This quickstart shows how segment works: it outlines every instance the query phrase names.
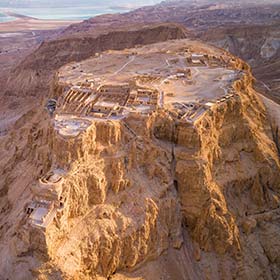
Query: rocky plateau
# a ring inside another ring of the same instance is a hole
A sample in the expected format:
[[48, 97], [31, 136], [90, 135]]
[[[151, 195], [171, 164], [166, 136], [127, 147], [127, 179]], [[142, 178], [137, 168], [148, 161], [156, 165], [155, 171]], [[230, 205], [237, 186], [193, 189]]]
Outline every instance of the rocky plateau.
[[0, 164], [0, 280], [61, 279], [133, 280], [176, 279], [192, 280], [199, 279], [280, 279], [280, 188], [279, 41], [279, 4], [262, 3], [252, 7], [239, 1], [234, 5], [227, 3], [167, 1], [157, 5], [138, 9], [126, 14], [99, 16], [55, 32], [55, 36], [48, 31], [46, 40], [32, 43], [32, 47], [15, 67], [7, 66], [10, 72], [1, 78]]

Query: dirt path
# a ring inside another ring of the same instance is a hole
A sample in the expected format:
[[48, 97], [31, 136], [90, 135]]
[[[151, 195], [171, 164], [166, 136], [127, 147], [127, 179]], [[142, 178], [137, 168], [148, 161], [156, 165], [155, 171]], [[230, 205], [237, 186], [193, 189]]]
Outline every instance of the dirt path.
[[132, 56], [130, 60], [124, 64], [121, 68], [116, 71], [112, 76], [118, 75], [123, 69], [135, 60], [135, 56]]

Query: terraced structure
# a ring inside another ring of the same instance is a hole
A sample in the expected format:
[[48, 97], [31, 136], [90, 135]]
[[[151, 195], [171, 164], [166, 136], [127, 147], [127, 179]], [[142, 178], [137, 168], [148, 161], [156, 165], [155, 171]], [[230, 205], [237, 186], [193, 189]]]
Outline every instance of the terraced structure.
[[90, 121], [97, 120], [103, 121], [108, 120], [121, 120], [132, 114], [151, 114], [159, 109], [169, 111], [172, 115], [181, 120], [192, 123], [211, 107], [227, 101], [234, 97], [232, 83], [242, 76], [242, 70], [238, 71], [234, 68], [235, 58], [229, 59], [227, 53], [223, 51], [218, 52], [212, 48], [203, 46], [197, 42], [186, 40], [178, 40], [122, 51], [108, 51], [78, 63], [74, 62], [62, 67], [57, 73], [56, 93], [53, 97], [57, 99], [57, 107], [55, 119], [55, 127], [65, 136], [65, 129], [75, 136], [82, 130], [87, 128]]

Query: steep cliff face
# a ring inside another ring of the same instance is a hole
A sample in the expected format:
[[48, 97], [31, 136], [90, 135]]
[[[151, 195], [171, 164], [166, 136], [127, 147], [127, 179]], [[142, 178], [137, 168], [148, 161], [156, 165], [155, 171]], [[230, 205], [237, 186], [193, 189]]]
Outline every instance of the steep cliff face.
[[[187, 219], [187, 224], [193, 233], [194, 238], [199, 242], [206, 251], [213, 249], [224, 254], [231, 246], [240, 251], [239, 235], [236, 221], [239, 217], [250, 215], [258, 211], [277, 208], [279, 199], [276, 194], [279, 190], [279, 164], [276, 151], [271, 140], [271, 135], [267, 136], [269, 128], [265, 118], [265, 112], [263, 107], [252, 91], [250, 77], [245, 76], [233, 86], [235, 91], [239, 93], [234, 99], [213, 109], [195, 124], [195, 129], [179, 125], [177, 138], [180, 148], [175, 149], [175, 156], [177, 160], [176, 173], [182, 204], [182, 209]], [[185, 153], [189, 153], [189, 149], [194, 149], [195, 153], [191, 151], [193, 159], [186, 157]]]
[[[156, 126], [157, 137], [163, 140], [173, 139], [173, 150], [175, 172], [174, 183], [177, 187], [180, 200], [183, 220], [187, 230], [203, 251], [202, 264], [207, 279], [229, 278], [248, 279], [274, 279], [279, 274], [278, 261], [279, 255], [273, 248], [278, 246], [275, 242], [279, 228], [278, 218], [279, 212], [279, 189], [280, 185], [279, 166], [279, 160], [263, 104], [259, 100], [252, 88], [252, 76], [247, 73], [232, 85], [235, 97], [222, 105], [214, 107], [193, 125], [183, 123], [172, 124], [170, 120], [164, 120], [160, 119]], [[223, 267], [217, 272], [214, 268], [206, 270], [205, 259], [209, 261], [211, 257], [204, 253], [213, 251], [221, 255], [227, 254], [233, 256], [235, 265], [230, 269], [223, 256], [219, 266]], [[271, 243], [266, 238], [271, 235]]]
[[[214, 104], [192, 123], [175, 119], [169, 110], [162, 108], [149, 115], [131, 113], [127, 118], [118, 120], [92, 120], [92, 124], [76, 137], [64, 137], [59, 134], [47, 115], [40, 112], [31, 112], [18, 121], [12, 134], [8, 134], [0, 144], [6, 156], [1, 161], [1, 178], [4, 182], [1, 192], [0, 254], [7, 257], [0, 260], [1, 277], [21, 279], [97, 279], [101, 277], [112, 277], [117, 272], [124, 272], [129, 279], [131, 270], [146, 266], [149, 261], [156, 259], [173, 248], [181, 252], [194, 247], [189, 253], [195, 264], [189, 262], [185, 254], [182, 261], [195, 277], [179, 276], [184, 279], [275, 279], [279, 273], [279, 222], [280, 166], [277, 151], [265, 109], [252, 88], [252, 78], [249, 67], [236, 58], [233, 67], [240, 71], [239, 78], [232, 83], [230, 90], [233, 96], [221, 103]], [[58, 170], [62, 175], [55, 218], [44, 227], [32, 224], [26, 212], [30, 211], [30, 202], [36, 198], [35, 187], [39, 178], [51, 170]], [[21, 144], [11, 152], [7, 151], [17, 143]], [[28, 122], [27, 126], [22, 126], [21, 122]], [[56, 84], [53, 89], [60, 89]]]
[[[56, 160], [55, 165], [69, 170], [64, 179], [62, 196], [65, 202], [62, 216], [46, 232], [45, 254], [52, 260], [52, 266], [59, 268], [64, 277], [84, 279], [84, 277], [93, 277], [97, 275], [109, 276], [118, 269], [128, 269], [133, 267], [137, 264], [157, 257], [170, 246], [181, 247], [181, 219], [179, 201], [171, 182], [167, 181], [171, 177], [169, 165], [171, 159], [165, 150], [155, 145], [151, 139], [135, 138], [121, 123], [97, 122], [88, 129], [86, 133], [81, 135], [76, 139], [64, 139], [59, 136], [51, 138], [50, 147]], [[151, 133], [143, 129], [143, 133]], [[146, 123], [152, 120], [142, 120]], [[44, 264], [42, 270], [47, 269]], [[153, 164], [156, 157], [157, 163]], [[153, 170], [149, 170], [152, 165]]]
[[[1, 236], [10, 240], [8, 247], [4, 247], [10, 260], [1, 262], [1, 275], [11, 276], [15, 271], [22, 271], [22, 275], [16, 279], [27, 279], [44, 275], [56, 279], [56, 277], [84, 279], [98, 275], [108, 276], [118, 269], [129, 269], [140, 263], [156, 258], [165, 250], [172, 246], [179, 248], [182, 242], [180, 205], [175, 191], [168, 179], [171, 178], [169, 166], [171, 159], [169, 154], [146, 136], [152, 134], [147, 125], [153, 120], [144, 118], [141, 123], [137, 117], [137, 122], [140, 126], [137, 139], [122, 123], [108, 122], [97, 122], [89, 127], [85, 133], [74, 139], [64, 139], [51, 129], [45, 129], [44, 139], [47, 139], [47, 147], [42, 143], [43, 150], [34, 156], [34, 166], [30, 164], [34, 169], [39, 169], [35, 159], [40, 158], [47, 163], [47, 154], [51, 160], [51, 164], [47, 164], [49, 169], [62, 168], [67, 172], [62, 183], [63, 211], [58, 214], [55, 221], [44, 231], [30, 226], [24, 213], [20, 213], [20, 207], [11, 206], [5, 214], [10, 220], [15, 215], [15, 211], [20, 214], [20, 218], [11, 229]], [[19, 201], [22, 208], [32, 198], [29, 187], [25, 191], [25, 202]], [[36, 184], [37, 177], [30, 176], [29, 185]], [[48, 171], [43, 168], [41, 173]], [[133, 118], [127, 121], [135, 122]], [[157, 163], [153, 164], [156, 157]], [[50, 125], [48, 121], [44, 125]], [[9, 191], [12, 192], [11, 185]]]

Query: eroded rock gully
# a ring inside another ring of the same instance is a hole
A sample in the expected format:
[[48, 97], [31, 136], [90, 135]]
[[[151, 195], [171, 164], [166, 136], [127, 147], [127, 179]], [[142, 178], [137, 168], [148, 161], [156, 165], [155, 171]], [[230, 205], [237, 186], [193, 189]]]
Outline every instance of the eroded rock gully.
[[[278, 156], [264, 107], [253, 90], [251, 73], [247, 69], [232, 86], [233, 98], [212, 107], [202, 117], [192, 124], [174, 120], [167, 110], [161, 109], [148, 116], [133, 114], [123, 121], [96, 121], [86, 131], [75, 138], [63, 138], [56, 133], [47, 115], [41, 116], [42, 122], [37, 122], [39, 113], [31, 112], [25, 116], [32, 124], [23, 131], [15, 131], [5, 139], [5, 151], [24, 134], [29, 134], [28, 140], [15, 149], [1, 173], [9, 186], [7, 190], [1, 188], [1, 239], [5, 241], [0, 249], [5, 258], [0, 261], [1, 277], [13, 279], [89, 279], [108, 277], [118, 271], [127, 271], [156, 259], [169, 248], [181, 250], [185, 247], [183, 236], [187, 233], [192, 237], [186, 241], [197, 247], [194, 257], [204, 279], [276, 279], [280, 272], [279, 237], [279, 193], [280, 181]], [[23, 210], [34, 194], [29, 186], [36, 183], [38, 178], [50, 170], [63, 170], [60, 196], [62, 209], [51, 224], [44, 230], [28, 225]], [[28, 177], [17, 178], [15, 170], [7, 177], [7, 169], [16, 169], [15, 162], [24, 165]], [[19, 192], [25, 193], [18, 201]], [[216, 268], [209, 265], [215, 261]]]

